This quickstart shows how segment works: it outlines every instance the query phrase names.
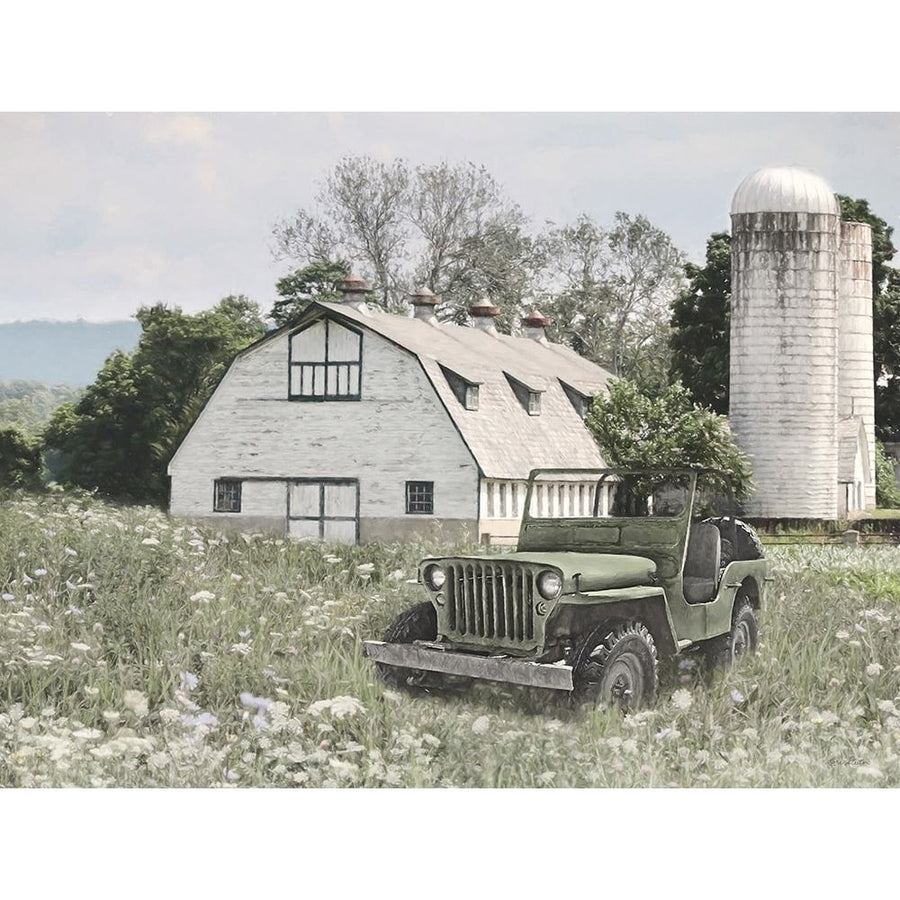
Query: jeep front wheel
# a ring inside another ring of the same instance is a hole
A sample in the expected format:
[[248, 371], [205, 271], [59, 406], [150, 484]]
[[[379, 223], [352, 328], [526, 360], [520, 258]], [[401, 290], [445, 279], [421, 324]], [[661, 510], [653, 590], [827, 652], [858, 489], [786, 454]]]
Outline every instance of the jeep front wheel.
[[[399, 615], [387, 630], [383, 639], [385, 643], [409, 644], [419, 640], [432, 641], [437, 637], [437, 622], [435, 609], [430, 602], [422, 602]], [[425, 673], [419, 670], [376, 663], [377, 672], [384, 683], [395, 688], [421, 685], [425, 677]]]
[[589, 634], [582, 644], [576, 659], [573, 674], [576, 698], [581, 701], [588, 701], [604, 706], [615, 706], [627, 712], [653, 703], [658, 687], [658, 655], [654, 640], [648, 629], [640, 621], [605, 623]]

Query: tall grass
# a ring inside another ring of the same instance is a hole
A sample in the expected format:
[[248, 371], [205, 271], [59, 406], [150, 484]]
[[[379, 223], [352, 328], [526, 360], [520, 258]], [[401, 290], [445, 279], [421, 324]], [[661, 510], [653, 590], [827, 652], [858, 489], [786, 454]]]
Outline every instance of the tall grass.
[[614, 711], [577, 709], [558, 693], [481, 683], [469, 691], [412, 696], [384, 689], [361, 650], [362, 640], [380, 636], [395, 615], [421, 598], [413, 579], [418, 558], [439, 548], [401, 544], [323, 549], [265, 535], [227, 534], [178, 522], [151, 508], [114, 508], [81, 493], [11, 495], [0, 510], [0, 784], [16, 786], [895, 786], [900, 783], [900, 555], [892, 548], [799, 547], [770, 549], [775, 580], [762, 621], [759, 653], [739, 667], [702, 681], [690, 666], [673, 667], [655, 708], [624, 717]]

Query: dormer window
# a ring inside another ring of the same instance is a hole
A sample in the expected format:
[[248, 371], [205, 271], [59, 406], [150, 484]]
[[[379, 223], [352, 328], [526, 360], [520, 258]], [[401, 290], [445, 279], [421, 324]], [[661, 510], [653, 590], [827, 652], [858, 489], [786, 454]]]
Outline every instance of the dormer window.
[[289, 384], [289, 399], [318, 401], [333, 400], [359, 400], [361, 395], [361, 364], [362, 334], [355, 330], [326, 318], [317, 321], [293, 333], [290, 337]]
[[504, 373], [508, 382], [520, 404], [527, 413], [532, 416], [539, 416], [541, 413], [541, 396], [542, 392], [532, 388], [506, 373]]
[[576, 411], [580, 418], [584, 419], [591, 402], [591, 397], [578, 390], [560, 379], [560, 383], [567, 397]]
[[474, 411], [479, 409], [479, 384], [463, 377], [457, 373], [441, 365], [442, 371], [452, 391], [459, 402], [465, 409]]

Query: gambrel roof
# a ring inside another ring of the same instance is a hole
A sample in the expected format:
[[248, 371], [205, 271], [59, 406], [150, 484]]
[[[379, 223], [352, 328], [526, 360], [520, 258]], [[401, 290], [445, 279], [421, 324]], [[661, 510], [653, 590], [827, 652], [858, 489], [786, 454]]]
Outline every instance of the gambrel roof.
[[[362, 311], [348, 304], [313, 302], [292, 331], [325, 314], [378, 334], [417, 357], [485, 478], [524, 479], [533, 467], [602, 467], [604, 463], [598, 448], [565, 390], [587, 397], [605, 391], [611, 374], [562, 345], [526, 338], [517, 338], [472, 327], [443, 324], [370, 310]], [[452, 389], [444, 369], [479, 388], [478, 409], [466, 409]], [[515, 394], [509, 378], [540, 395], [540, 415], [530, 415]]]

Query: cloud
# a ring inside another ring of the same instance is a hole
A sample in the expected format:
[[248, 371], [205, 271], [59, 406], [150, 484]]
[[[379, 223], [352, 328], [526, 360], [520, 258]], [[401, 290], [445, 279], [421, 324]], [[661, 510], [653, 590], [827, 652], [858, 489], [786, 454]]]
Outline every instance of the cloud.
[[153, 144], [170, 144], [178, 146], [195, 147], [207, 149], [211, 147], [213, 142], [213, 126], [209, 118], [197, 115], [183, 114], [170, 115], [160, 114], [149, 114], [145, 121], [143, 132], [146, 139]]

